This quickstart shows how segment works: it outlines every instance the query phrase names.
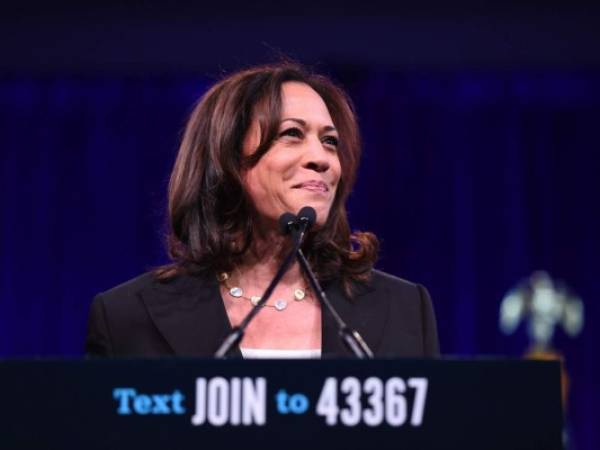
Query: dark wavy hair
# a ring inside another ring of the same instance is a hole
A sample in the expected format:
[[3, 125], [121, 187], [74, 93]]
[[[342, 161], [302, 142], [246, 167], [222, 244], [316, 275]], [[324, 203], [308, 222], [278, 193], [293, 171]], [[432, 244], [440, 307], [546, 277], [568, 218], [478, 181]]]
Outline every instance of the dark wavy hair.
[[[169, 279], [184, 273], [190, 274], [230, 272], [241, 260], [253, 241], [254, 207], [242, 184], [242, 171], [255, 165], [268, 150], [278, 135], [281, 116], [281, 85], [289, 81], [305, 83], [317, 92], [325, 102], [339, 135], [338, 153], [341, 165], [341, 177], [326, 224], [308, 235], [304, 250], [320, 280], [328, 281], [340, 278], [347, 296], [352, 296], [352, 281], [367, 281], [376, 259], [379, 246], [376, 236], [368, 232], [350, 232], [345, 205], [355, 180], [361, 152], [361, 140], [351, 99], [327, 77], [314, 73], [306, 67], [297, 63], [283, 62], [276, 64], [254, 67], [234, 73], [218, 82], [201, 97], [188, 120], [169, 183], [169, 228], [167, 240], [168, 251], [173, 263], [158, 269], [156, 273], [159, 279]], [[260, 143], [255, 152], [246, 158], [242, 155], [243, 142], [250, 125], [255, 118], [260, 128]], [[231, 242], [239, 242], [241, 236], [242, 246], [233, 247]]]

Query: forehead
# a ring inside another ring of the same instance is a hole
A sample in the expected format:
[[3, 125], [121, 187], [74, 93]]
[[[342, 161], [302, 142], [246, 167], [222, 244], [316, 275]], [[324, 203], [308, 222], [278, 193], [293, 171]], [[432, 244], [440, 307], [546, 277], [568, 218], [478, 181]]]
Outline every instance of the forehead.
[[321, 125], [333, 125], [331, 116], [323, 99], [316, 91], [306, 84], [292, 81], [283, 83], [281, 89], [281, 107], [282, 119], [291, 118], [298, 118], [317, 122]]

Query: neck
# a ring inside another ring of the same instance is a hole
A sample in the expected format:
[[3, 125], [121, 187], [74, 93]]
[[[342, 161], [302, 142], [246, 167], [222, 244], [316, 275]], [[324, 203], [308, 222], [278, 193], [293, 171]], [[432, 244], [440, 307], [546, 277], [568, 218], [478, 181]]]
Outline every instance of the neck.
[[[258, 285], [267, 286], [273, 278], [286, 257], [292, 249], [292, 239], [288, 236], [283, 236], [279, 230], [271, 230], [255, 233], [251, 246], [245, 256], [243, 261], [237, 268], [240, 277], [245, 281], [252, 280]], [[295, 260], [281, 280], [281, 285], [297, 286], [304, 283], [299, 264]]]

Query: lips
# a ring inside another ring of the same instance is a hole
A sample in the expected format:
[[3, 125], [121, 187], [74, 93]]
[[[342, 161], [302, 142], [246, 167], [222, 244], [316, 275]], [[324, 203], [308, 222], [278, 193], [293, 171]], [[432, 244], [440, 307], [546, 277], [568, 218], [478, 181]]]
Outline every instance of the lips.
[[318, 180], [309, 180], [304, 182], [303, 182], [293, 186], [293, 188], [298, 189], [305, 189], [317, 192], [329, 192], [329, 187], [325, 182]]

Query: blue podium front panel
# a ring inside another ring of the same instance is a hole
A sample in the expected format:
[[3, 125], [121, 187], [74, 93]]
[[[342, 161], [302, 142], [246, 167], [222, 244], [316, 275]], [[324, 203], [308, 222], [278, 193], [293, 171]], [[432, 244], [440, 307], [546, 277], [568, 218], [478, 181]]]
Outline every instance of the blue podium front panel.
[[0, 384], [2, 403], [0, 407], [0, 448], [79, 449], [189, 449], [236, 448], [285, 449], [328, 448], [359, 449], [561, 449], [560, 366], [555, 362], [503, 360], [303, 360], [265, 361], [182, 359], [161, 359], [0, 361]]

